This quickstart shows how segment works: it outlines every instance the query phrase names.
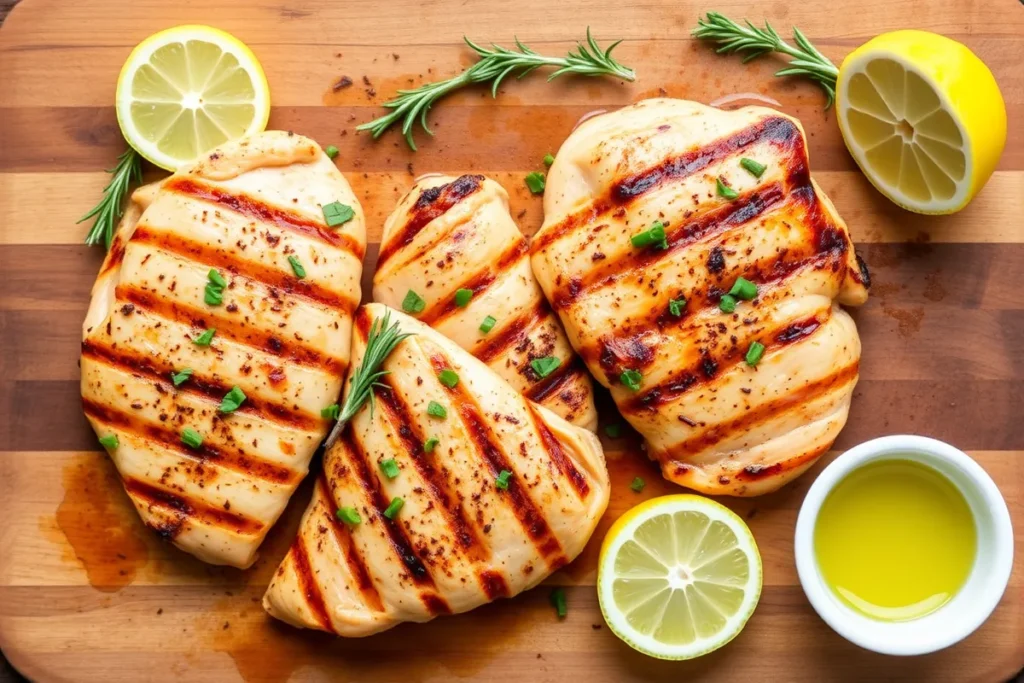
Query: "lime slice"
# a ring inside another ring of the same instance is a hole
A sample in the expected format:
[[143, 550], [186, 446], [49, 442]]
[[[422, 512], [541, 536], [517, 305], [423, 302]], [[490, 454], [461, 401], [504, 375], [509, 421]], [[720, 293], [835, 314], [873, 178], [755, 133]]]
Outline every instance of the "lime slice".
[[758, 602], [762, 584], [762, 567], [756, 544], [746, 524], [728, 508], [708, 499], [693, 495], [675, 495], [652, 499], [630, 510], [612, 526], [604, 542], [599, 560], [598, 593], [602, 612], [611, 630], [634, 649], [659, 659], [678, 660], [694, 658], [722, 647], [741, 631]]
[[249, 48], [230, 34], [208, 26], [186, 25], [169, 29], [150, 36], [135, 48], [122, 68], [117, 85], [116, 102], [118, 121], [125, 139], [144, 157], [159, 167], [173, 171], [228, 141], [264, 130], [270, 111], [269, 87], [261, 66]]

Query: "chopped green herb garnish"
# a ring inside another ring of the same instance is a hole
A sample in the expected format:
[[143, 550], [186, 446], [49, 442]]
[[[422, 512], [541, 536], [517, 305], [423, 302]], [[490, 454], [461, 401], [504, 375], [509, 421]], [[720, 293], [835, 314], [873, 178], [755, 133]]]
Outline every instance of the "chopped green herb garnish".
[[392, 520], [395, 518], [404, 505], [404, 500], [399, 497], [394, 497], [384, 512], [384, 516]]
[[717, 194], [722, 197], [729, 200], [736, 199], [739, 195], [735, 190], [725, 184], [720, 177], [716, 179], [716, 186]]
[[191, 448], [195, 449], [200, 447], [203, 442], [203, 438], [201, 434], [195, 430], [189, 427], [185, 427], [181, 432], [180, 437], [182, 442]]
[[291, 266], [294, 273], [297, 278], [302, 279], [306, 277], [306, 272], [303, 266], [297, 257], [293, 255], [289, 255], [287, 259]]
[[487, 315], [479, 327], [480, 332], [486, 334], [490, 332], [496, 324], [497, 320], [493, 316]]
[[184, 368], [179, 371], [171, 374], [171, 378], [174, 386], [179, 386], [189, 379], [193, 375], [193, 370], [190, 368]]
[[107, 449], [110, 450], [116, 449], [118, 447], [119, 443], [118, 437], [114, 434], [109, 434], [99, 438], [99, 443]]
[[223, 298], [223, 291], [227, 284], [225, 278], [215, 269], [211, 268], [208, 272], [208, 281], [204, 293], [204, 300], [207, 305], [221, 305]]
[[423, 311], [425, 307], [425, 300], [414, 291], [409, 289], [402, 302], [402, 310], [407, 313], [415, 315]]
[[433, 451], [439, 443], [439, 439], [435, 437], [429, 437], [425, 442], [423, 446], [424, 452], [429, 453], [433, 452]]
[[766, 170], [767, 166], [749, 158], [743, 158], [740, 159], [740, 164], [743, 168], [756, 177], [760, 178]]
[[645, 481], [640, 477], [638, 476], [633, 479], [630, 486], [631, 490], [638, 493], [642, 491], [645, 486]]
[[455, 371], [446, 368], [438, 373], [438, 378], [441, 383], [451, 389], [456, 387], [459, 381], [459, 376]]
[[336, 515], [339, 520], [350, 525], [355, 525], [361, 523], [361, 517], [354, 507], [344, 507], [336, 510]]
[[193, 339], [193, 343], [200, 346], [209, 346], [217, 330], [211, 328], [204, 331], [200, 336]]
[[340, 408], [339, 404], [335, 403], [325, 408], [321, 409], [320, 413], [322, 418], [333, 420], [338, 420], [340, 415]]
[[464, 307], [469, 304], [473, 296], [473, 291], [469, 289], [461, 288], [455, 292], [455, 302], [458, 307]]
[[749, 347], [745, 357], [745, 361], [749, 366], [754, 367], [759, 363], [765, 351], [765, 347], [761, 342], [753, 341]]
[[610, 438], [615, 439], [621, 437], [622, 433], [622, 423], [611, 423], [604, 427], [605, 434]]
[[215, 269], [211, 268], [208, 273], [208, 278], [209, 282], [214, 284], [221, 288], [227, 287], [227, 283], [224, 277]]
[[676, 317], [680, 317], [687, 303], [685, 297], [678, 297], [680, 298], [672, 299], [669, 303], [669, 310], [670, 314]]
[[219, 408], [220, 412], [225, 413], [231, 413], [238, 409], [246, 399], [246, 396], [238, 386], [234, 386], [223, 398]]
[[567, 603], [564, 588], [559, 587], [552, 590], [549, 598], [552, 605], [555, 609], [558, 617], [564, 619], [567, 615]]
[[512, 472], [503, 469], [495, 479], [495, 485], [498, 489], [507, 490], [509, 487], [509, 483]]
[[532, 194], [540, 194], [544, 191], [546, 183], [545, 175], [541, 172], [532, 172], [525, 177], [525, 182]]
[[381, 461], [379, 464], [380, 468], [388, 479], [395, 479], [400, 474], [400, 469], [395, 459], [394, 458], [390, 458]]
[[730, 313], [734, 312], [737, 304], [736, 298], [729, 294], [726, 294], [721, 297], [719, 304], [720, 310], [726, 313]]
[[339, 149], [334, 145], [328, 145], [324, 150], [326, 155], [331, 159], [335, 159], [339, 153]]
[[620, 378], [621, 383], [633, 391], [639, 391], [642, 378], [642, 374], [638, 370], [628, 369], [621, 373]]
[[535, 373], [542, 379], [547, 377], [561, 365], [561, 360], [553, 355], [532, 360], [530, 364]]
[[447, 409], [439, 403], [435, 401], [430, 401], [427, 410], [428, 415], [439, 418], [447, 418]]
[[336, 201], [322, 207], [323, 214], [328, 227], [337, 227], [344, 224], [353, 219], [355, 214], [353, 209], [349, 206]]
[[630, 241], [633, 246], [639, 248], [654, 246], [664, 250], [668, 248], [668, 244], [663, 224], [659, 221], [655, 221], [650, 228], [635, 235], [631, 236]]
[[543, 162], [546, 166], [550, 167], [554, 163], [555, 159], [553, 155], [549, 153], [544, 156]]
[[757, 286], [752, 282], [740, 276], [729, 291], [729, 295], [744, 300], [751, 300], [757, 297], [758, 291]]

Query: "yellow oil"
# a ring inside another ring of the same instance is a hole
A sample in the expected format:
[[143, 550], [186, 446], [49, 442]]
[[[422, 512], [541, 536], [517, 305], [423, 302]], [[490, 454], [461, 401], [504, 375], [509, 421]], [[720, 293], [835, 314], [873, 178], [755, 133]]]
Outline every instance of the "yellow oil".
[[871, 463], [852, 472], [837, 484], [820, 509], [814, 539], [816, 557], [825, 581], [842, 601], [869, 617], [886, 621], [901, 621], [919, 618], [939, 608], [955, 595], [966, 581], [975, 560], [977, 541], [973, 515], [962, 493], [946, 477], [930, 467], [911, 460], [893, 459]]

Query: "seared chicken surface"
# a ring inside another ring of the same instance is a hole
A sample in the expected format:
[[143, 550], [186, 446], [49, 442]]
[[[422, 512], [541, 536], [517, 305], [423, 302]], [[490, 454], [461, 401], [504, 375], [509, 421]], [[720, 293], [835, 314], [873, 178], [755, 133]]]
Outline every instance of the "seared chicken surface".
[[[403, 331], [416, 334], [402, 342], [385, 361], [384, 387], [376, 390], [375, 410], [365, 404], [329, 451], [298, 535], [263, 598], [268, 613], [291, 624], [349, 636], [367, 636], [406, 621], [424, 622], [443, 614], [459, 613], [532, 587], [580, 554], [608, 503], [609, 481], [598, 437], [522, 397], [490, 369], [440, 333], [400, 313], [391, 312]], [[353, 368], [361, 362], [372, 321], [389, 310], [378, 303], [357, 310], [352, 344]], [[439, 381], [441, 370], [455, 371], [457, 383]]]
[[[184, 550], [209, 563], [247, 567], [254, 561], [259, 544], [285, 507], [331, 423], [319, 411], [337, 401], [349, 360], [352, 315], [360, 299], [360, 275], [365, 243], [363, 212], [343, 176], [315, 143], [298, 135], [269, 132], [228, 144], [162, 182], [137, 190], [100, 272], [85, 323], [81, 362], [81, 388], [85, 413], [116, 464], [129, 495], [146, 525]], [[333, 228], [327, 227], [323, 207], [336, 201], [351, 208], [353, 218]], [[241, 405], [231, 413], [238, 392], [245, 394]]]
[[[685, 101], [654, 98], [580, 124], [561, 148], [547, 178], [544, 226], [532, 242], [532, 264], [538, 280], [564, 324], [572, 344], [601, 383], [609, 388], [623, 416], [646, 438], [648, 454], [660, 463], [665, 478], [705, 493], [747, 496], [771, 492], [805, 471], [830, 446], [845, 423], [858, 373], [860, 341], [852, 318], [838, 306], [864, 303], [869, 283], [866, 267], [856, 257], [846, 226], [810, 176], [805, 137], [799, 122], [774, 110], [756, 107], [724, 111]], [[738, 297], [734, 312], [722, 300], [741, 277], [758, 287], [752, 301]], [[664, 242], [645, 231], [664, 228]]]
[[[531, 271], [527, 243], [509, 213], [508, 194], [498, 183], [478, 175], [465, 175], [458, 178], [434, 175], [420, 179], [386, 220], [373, 288], [374, 300], [400, 310], [409, 291], [424, 299], [423, 311], [410, 313], [449, 338], [484, 362], [515, 389], [573, 423], [592, 430], [598, 425], [590, 377], [568, 342], [558, 320], [548, 304]], [[468, 298], [461, 306], [457, 296]]]

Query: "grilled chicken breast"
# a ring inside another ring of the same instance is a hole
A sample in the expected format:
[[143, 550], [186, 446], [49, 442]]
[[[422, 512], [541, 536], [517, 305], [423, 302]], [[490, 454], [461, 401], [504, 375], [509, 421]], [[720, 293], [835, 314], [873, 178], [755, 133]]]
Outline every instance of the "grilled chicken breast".
[[[548, 410], [525, 399], [486, 366], [439, 333], [401, 313], [393, 312], [403, 331], [416, 334], [402, 342], [385, 361], [384, 390], [377, 390], [375, 411], [364, 405], [329, 451], [297, 537], [263, 598], [268, 613], [293, 625], [349, 636], [367, 636], [406, 621], [424, 622], [442, 614], [460, 613], [501, 597], [510, 597], [535, 585], [581, 552], [608, 504], [609, 481], [600, 444], [595, 434], [570, 424]], [[388, 310], [378, 303], [357, 310], [353, 343], [353, 368], [361, 362], [370, 326]], [[459, 380], [452, 388], [438, 380], [440, 370], [456, 371]], [[359, 515], [358, 523], [345, 523], [336, 512], [347, 508]], [[393, 519], [384, 514], [395, 500], [405, 501]], [[394, 477], [385, 473], [392, 459], [398, 471]]]
[[[344, 178], [315, 143], [297, 135], [271, 131], [227, 145], [157, 185], [138, 190], [103, 265], [85, 322], [81, 362], [81, 388], [85, 413], [99, 437], [116, 436], [116, 445], [105, 444], [145, 525], [205, 562], [249, 567], [264, 536], [280, 515], [330, 425], [319, 411], [337, 401], [349, 360], [352, 315], [360, 299], [360, 279], [365, 240], [362, 210]], [[333, 230], [326, 225], [323, 207], [335, 201], [352, 208], [352, 218]], [[245, 400], [235, 412], [221, 412], [222, 399], [237, 386]], [[204, 346], [203, 334], [211, 329], [216, 335]], [[223, 278], [222, 290], [211, 271]]]
[[[574, 424], [593, 430], [598, 426], [590, 377], [570, 346], [558, 320], [547, 303], [531, 272], [527, 243], [509, 213], [508, 194], [498, 183], [479, 175], [465, 175], [458, 178], [434, 175], [420, 179], [386, 221], [373, 289], [374, 300], [400, 310], [409, 291], [424, 299], [423, 311], [412, 313], [484, 362], [515, 389]], [[469, 303], [460, 307], [455, 298], [459, 289], [472, 292]], [[495, 320], [489, 330], [480, 328], [489, 316]], [[531, 361], [550, 358], [558, 361], [539, 360], [540, 374]]]
[[[774, 110], [752, 107], [729, 112], [679, 100], [653, 99], [585, 121], [564, 143], [547, 178], [544, 225], [531, 244], [534, 273], [564, 324], [571, 342], [597, 379], [609, 388], [623, 416], [646, 438], [649, 455], [659, 461], [665, 478], [705, 493], [745, 496], [771, 492], [807, 469], [830, 446], [845, 422], [858, 372], [860, 345], [853, 319], [836, 304], [857, 305], [867, 300], [868, 270], [855, 255], [846, 226], [810, 176], [805, 138], [799, 122]], [[759, 288], [753, 301], [739, 299], [734, 312], [723, 312], [720, 301], [741, 276]], [[664, 244], [647, 234], [631, 240], [659, 224], [664, 227]], [[757, 346], [745, 362], [754, 343], [764, 345], [763, 357], [756, 363]]]

